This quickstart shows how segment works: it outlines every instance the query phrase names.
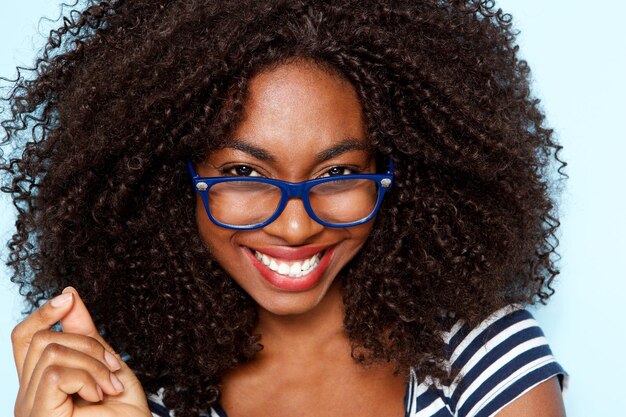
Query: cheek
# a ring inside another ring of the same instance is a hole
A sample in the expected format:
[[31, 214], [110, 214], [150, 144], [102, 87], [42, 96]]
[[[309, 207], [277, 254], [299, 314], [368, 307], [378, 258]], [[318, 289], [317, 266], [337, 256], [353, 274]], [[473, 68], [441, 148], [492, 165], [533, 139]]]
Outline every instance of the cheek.
[[223, 228], [216, 225], [209, 219], [202, 202], [198, 197], [196, 205], [196, 223], [199, 235], [204, 244], [213, 256], [221, 252], [213, 249], [220, 247], [221, 249], [226, 241], [227, 243], [232, 232], [228, 229]]
[[373, 221], [366, 224], [351, 228], [350, 231], [351, 236], [349, 240], [351, 243], [352, 249], [351, 251], [353, 256], [358, 252], [365, 243], [369, 237], [373, 228]]
[[360, 240], [364, 243], [370, 235], [373, 229], [374, 221], [375, 220], [371, 220], [371, 221], [365, 224], [355, 227], [356, 230], [353, 233], [353, 235], [356, 240]]

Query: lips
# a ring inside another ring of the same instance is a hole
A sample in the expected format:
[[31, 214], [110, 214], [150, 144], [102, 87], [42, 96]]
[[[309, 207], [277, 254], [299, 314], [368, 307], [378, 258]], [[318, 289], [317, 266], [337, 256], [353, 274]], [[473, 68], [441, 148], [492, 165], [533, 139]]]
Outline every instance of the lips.
[[313, 287], [319, 282], [334, 252], [334, 247], [324, 247], [294, 248], [261, 248], [257, 249], [249, 248], [245, 251], [253, 264], [265, 279], [273, 286], [284, 291], [304, 291]]
[[259, 252], [266, 255], [283, 260], [303, 260], [330, 248], [332, 245], [327, 245], [325, 246], [295, 247], [265, 247], [249, 248], [250, 250]]

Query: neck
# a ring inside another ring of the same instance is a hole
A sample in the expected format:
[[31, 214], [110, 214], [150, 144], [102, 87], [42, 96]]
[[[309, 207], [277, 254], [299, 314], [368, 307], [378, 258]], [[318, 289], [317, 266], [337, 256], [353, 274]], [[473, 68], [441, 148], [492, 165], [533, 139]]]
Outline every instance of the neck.
[[335, 282], [317, 306], [313, 309], [302, 314], [282, 316], [273, 314], [265, 310], [260, 309], [258, 324], [255, 333], [260, 333], [262, 337], [261, 343], [265, 346], [260, 355], [267, 356], [276, 353], [283, 357], [287, 354], [292, 354], [301, 357], [311, 351], [319, 352], [327, 352], [337, 346], [337, 342], [347, 342], [347, 337], [343, 328], [344, 308], [340, 284]]

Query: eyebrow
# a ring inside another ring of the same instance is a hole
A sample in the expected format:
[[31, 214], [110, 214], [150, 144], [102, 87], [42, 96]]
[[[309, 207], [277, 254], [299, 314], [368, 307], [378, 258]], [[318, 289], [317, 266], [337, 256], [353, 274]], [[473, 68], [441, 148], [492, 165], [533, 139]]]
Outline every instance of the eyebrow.
[[236, 138], [231, 138], [226, 141], [221, 148], [230, 148], [238, 150], [249, 154], [257, 159], [270, 162], [274, 162], [278, 159], [274, 155], [267, 151], [259, 147], [253, 145], [248, 141], [244, 139]]
[[362, 141], [355, 138], [345, 138], [339, 143], [331, 148], [325, 150], [318, 153], [314, 158], [319, 162], [323, 162], [327, 160], [331, 159], [344, 153], [357, 150], [367, 151], [372, 150], [370, 146]]
[[[336, 145], [328, 149], [322, 151], [316, 154], [315, 158], [318, 163], [331, 159], [345, 153], [356, 150], [369, 151], [371, 150], [371, 146], [358, 139], [349, 137], [344, 139]], [[276, 162], [277, 158], [271, 153], [261, 148], [251, 144], [248, 140], [241, 138], [231, 138], [226, 141], [222, 147], [235, 149], [249, 154], [257, 159], [272, 162]]]

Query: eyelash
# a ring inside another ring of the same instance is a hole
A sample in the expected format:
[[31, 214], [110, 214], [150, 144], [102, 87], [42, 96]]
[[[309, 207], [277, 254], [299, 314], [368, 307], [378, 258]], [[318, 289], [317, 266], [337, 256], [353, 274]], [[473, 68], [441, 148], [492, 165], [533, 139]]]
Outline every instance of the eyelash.
[[[255, 177], [261, 177], [261, 175], [253, 168], [247, 165], [242, 164], [238, 165], [234, 165], [225, 167], [220, 169], [220, 174], [223, 176], [232, 176]], [[358, 174], [362, 172], [362, 171], [354, 167], [352, 167], [337, 165], [339, 166], [334, 166], [326, 170], [324, 174], [317, 178], [324, 178], [333, 176], [337, 176]], [[246, 168], [250, 169], [250, 173], [254, 172], [258, 175], [242, 175], [236, 172], [237, 170], [242, 168]], [[344, 173], [337, 175], [333, 175], [329, 174], [329, 172], [338, 169]], [[345, 173], [345, 171], [349, 171], [349, 173]]]
[[251, 172], [257, 172], [258, 175], [254, 175], [254, 177], [258, 177], [262, 176], [258, 174], [258, 172], [251, 167], [250, 166], [241, 164], [242, 165], [234, 165], [225, 167], [221, 169], [220, 170], [220, 174], [223, 176], [238, 176], [249, 177], [252, 175], [242, 175], [235, 172], [237, 169], [246, 168], [250, 169]]
[[[357, 169], [352, 167], [342, 166], [334, 166], [327, 170], [326, 171], [320, 178], [327, 177], [336, 176], [359, 174], [361, 171]], [[351, 171], [348, 174], [344, 173], [337, 175], [326, 175], [332, 170], [336, 170], [334, 169], [338, 169], [343, 172], [347, 171]]]

